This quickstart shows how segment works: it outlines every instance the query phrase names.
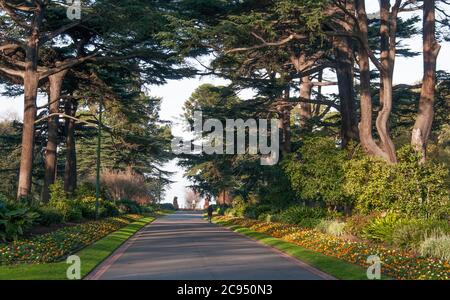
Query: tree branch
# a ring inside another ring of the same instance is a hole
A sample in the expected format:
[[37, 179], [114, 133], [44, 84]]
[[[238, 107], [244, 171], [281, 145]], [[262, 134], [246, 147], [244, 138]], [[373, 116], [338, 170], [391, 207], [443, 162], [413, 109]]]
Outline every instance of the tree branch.
[[41, 80], [46, 78], [52, 75], [60, 72], [85, 62], [86, 61], [94, 58], [99, 53], [95, 53], [84, 57], [75, 59], [71, 59], [67, 60], [60, 65], [54, 68], [51, 68], [39, 73], [39, 79]]
[[258, 45], [250, 47], [246, 47], [238, 48], [231, 49], [225, 52], [225, 54], [229, 54], [239, 52], [243, 52], [252, 50], [256, 50], [269, 47], [275, 47], [284, 45], [294, 40], [300, 40], [305, 39], [308, 37], [304, 35], [294, 34], [292, 34], [288, 37], [276, 42], [267, 42], [263, 39], [254, 33], [251, 34], [261, 41], [263, 41], [263, 44]]
[[24, 72], [22, 71], [12, 69], [5, 67], [1, 67], [0, 65], [0, 72], [2, 72], [10, 76], [24, 78]]

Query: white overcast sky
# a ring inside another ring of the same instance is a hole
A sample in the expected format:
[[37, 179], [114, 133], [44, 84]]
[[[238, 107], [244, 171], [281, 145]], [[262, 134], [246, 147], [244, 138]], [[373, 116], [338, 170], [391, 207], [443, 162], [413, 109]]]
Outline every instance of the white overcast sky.
[[[222, 85], [226, 82], [221, 79], [209, 77], [201, 77], [203, 78], [186, 79], [178, 81], [169, 81], [166, 85], [150, 87], [150, 95], [162, 97], [161, 115], [162, 119], [172, 121], [179, 128], [181, 118], [183, 104], [190, 96], [199, 85], [209, 83], [218, 85]], [[409, 84], [417, 82], [421, 80], [423, 67], [421, 55], [413, 58], [397, 58], [394, 80], [395, 84], [399, 84], [404, 83]], [[175, 183], [170, 188], [165, 197], [165, 202], [171, 202], [174, 196], [178, 196], [180, 205], [184, 205], [185, 186], [189, 185], [188, 181], [183, 178], [183, 171], [177, 167], [175, 161], [165, 166], [166, 169], [175, 172], [175, 174], [172, 179]], [[13, 98], [0, 97], [0, 119], [15, 117], [22, 118], [23, 112], [23, 97]], [[438, 70], [444, 70], [450, 72], [450, 43], [443, 43], [438, 62]], [[422, 46], [422, 41], [421, 34], [403, 42], [411, 47], [413, 51], [421, 52]], [[378, 1], [372, 0], [366, 1], [368, 13], [377, 11]], [[175, 133], [180, 133], [178, 128]], [[415, 14], [420, 14], [420, 11]]]

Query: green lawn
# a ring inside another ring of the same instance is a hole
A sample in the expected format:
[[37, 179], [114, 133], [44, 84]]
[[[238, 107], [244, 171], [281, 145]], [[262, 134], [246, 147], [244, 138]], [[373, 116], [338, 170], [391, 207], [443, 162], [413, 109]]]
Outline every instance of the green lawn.
[[[229, 228], [234, 231], [249, 237], [262, 243], [271, 246], [304, 262], [338, 279], [345, 280], [367, 280], [366, 269], [361, 267], [344, 261], [337, 258], [327, 256], [317, 252], [312, 251], [284, 241], [280, 239], [239, 226], [232, 226], [226, 222], [217, 222], [215, 223]], [[383, 275], [382, 279], [386, 280], [391, 279]]]
[[[145, 217], [105, 237], [80, 251], [81, 252], [75, 253], [81, 258], [81, 276], [84, 277], [109, 256], [114, 251], [139, 230], [147, 224], [155, 219], [154, 217]], [[66, 280], [66, 272], [69, 265], [64, 262], [60, 262], [58, 263], [23, 265], [11, 266], [4, 266], [0, 267], [0, 280]]]

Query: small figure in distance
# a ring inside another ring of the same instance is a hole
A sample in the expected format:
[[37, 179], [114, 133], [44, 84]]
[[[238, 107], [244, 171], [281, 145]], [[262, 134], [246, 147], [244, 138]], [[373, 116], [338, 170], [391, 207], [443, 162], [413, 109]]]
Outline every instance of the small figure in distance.
[[208, 222], [211, 223], [212, 223], [212, 218], [214, 209], [213, 205], [209, 205], [207, 209], [208, 217]]

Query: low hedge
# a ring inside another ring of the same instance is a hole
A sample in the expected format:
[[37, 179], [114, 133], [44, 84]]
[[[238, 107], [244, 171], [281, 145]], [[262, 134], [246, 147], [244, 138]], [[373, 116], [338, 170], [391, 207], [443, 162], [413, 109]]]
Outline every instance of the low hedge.
[[11, 265], [23, 263], [44, 263], [57, 262], [87, 246], [109, 234], [125, 226], [142, 217], [139, 215], [126, 215], [119, 217], [113, 217], [97, 221], [92, 221], [74, 226], [70, 227], [66, 227], [47, 234], [36, 236], [29, 239], [20, 240], [5, 244], [0, 244], [0, 265]]
[[301, 228], [299, 226], [273, 222], [267, 222], [252, 220], [242, 218], [216, 217], [217, 221], [248, 228], [254, 231], [263, 233], [297, 245], [301, 247], [365, 267], [368, 267], [367, 258], [372, 255], [378, 255], [382, 262], [382, 273], [390, 277], [398, 279], [407, 280], [425, 279], [428, 280], [450, 280], [450, 262], [435, 258], [419, 256], [411, 252], [398, 250], [378, 245], [370, 245], [366, 243], [350, 241], [313, 230]]

